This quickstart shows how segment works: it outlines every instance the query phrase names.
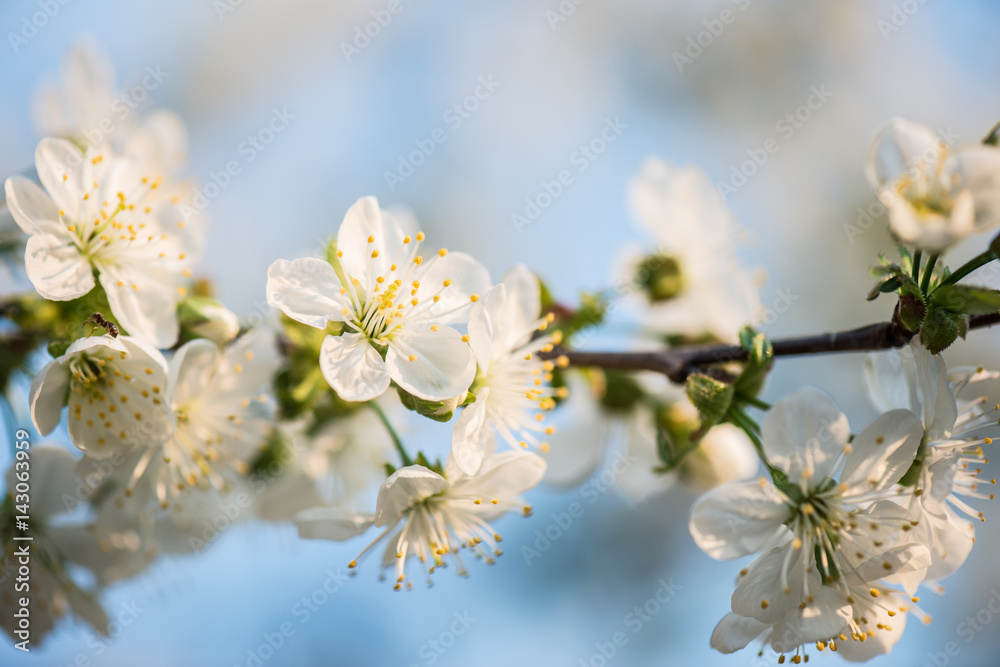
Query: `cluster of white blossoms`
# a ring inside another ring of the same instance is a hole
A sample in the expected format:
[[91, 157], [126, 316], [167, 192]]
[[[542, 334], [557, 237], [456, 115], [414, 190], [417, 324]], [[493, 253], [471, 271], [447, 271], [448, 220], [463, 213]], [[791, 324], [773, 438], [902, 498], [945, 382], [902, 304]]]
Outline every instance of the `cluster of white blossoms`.
[[982, 398], [956, 403], [956, 394], [972, 382], [998, 377], [982, 369], [961, 369], [949, 374], [942, 361], [914, 341], [908, 348], [871, 357], [868, 383], [876, 405], [886, 412], [853, 437], [846, 418], [824, 393], [806, 388], [776, 403], [762, 423], [763, 456], [772, 472], [770, 479], [721, 486], [699, 499], [692, 508], [690, 530], [697, 544], [712, 557], [726, 560], [760, 553], [751, 565], [741, 570], [732, 599], [732, 611], [717, 625], [711, 645], [724, 653], [734, 652], [759, 637], [779, 653], [793, 652], [797, 663], [808, 644], [841, 652], [848, 660], [861, 661], [889, 651], [901, 637], [908, 611], [927, 623], [930, 619], [916, 606], [918, 586], [952, 574], [966, 559], [976, 536], [970, 520], [984, 517], [957, 496], [993, 497], [979, 488], [996, 482], [979, 478], [989, 431], [997, 431], [997, 411]]
[[[47, 87], [38, 98], [38, 123], [45, 133], [35, 152], [34, 175], [8, 178], [4, 201], [18, 227], [26, 291], [0, 294], [1, 392], [51, 442], [33, 447], [20, 435], [0, 512], [4, 573], [27, 547], [38, 564], [30, 582], [36, 632], [45, 633], [69, 613], [107, 633], [99, 596], [104, 587], [140, 575], [160, 554], [200, 551], [236, 521], [291, 522], [303, 538], [339, 541], [361, 538], [350, 569], [374, 549], [397, 590], [411, 590], [410, 567], [428, 576], [452, 563], [462, 575], [470, 557], [493, 564], [504, 549], [495, 525], [505, 514], [532, 515], [524, 495], [542, 482], [565, 488], [595, 478], [636, 504], [669, 494], [674, 506], [694, 497], [689, 530], [699, 548], [715, 559], [754, 558], [739, 572], [729, 611], [711, 634], [711, 646], [729, 654], [757, 640], [799, 664], [812, 646], [858, 662], [889, 651], [901, 639], [909, 615], [929, 620], [917, 605], [921, 585], [936, 591], [968, 558], [993, 483], [983, 472], [1000, 405], [966, 393], [1000, 375], [982, 368], [948, 368], [939, 353], [974, 328], [1000, 322], [1000, 291], [959, 282], [1000, 256], [1000, 242], [953, 271], [938, 260], [951, 245], [1000, 223], [1000, 152], [992, 135], [983, 144], [951, 149], [925, 127], [895, 119], [873, 141], [867, 169], [900, 248], [898, 261], [880, 254], [870, 297], [898, 296], [891, 321], [834, 335], [773, 344], [756, 327], [766, 324], [757, 275], [737, 259], [743, 231], [703, 172], [649, 157], [630, 184], [628, 206], [651, 247], [623, 252], [613, 290], [581, 295], [576, 306], [558, 301], [534, 271], [516, 263], [495, 284], [484, 266], [470, 255], [430, 245], [411, 215], [364, 196], [351, 206], [320, 257], [275, 260], [267, 270], [266, 298], [274, 317], [252, 329], [212, 297], [209, 283], [195, 278], [206, 225], [185, 205], [195, 189], [181, 177], [188, 145], [184, 125], [172, 112], [119, 106], [112, 69], [92, 46], [71, 53], [63, 89]], [[760, 398], [775, 357], [787, 352], [876, 351], [866, 363], [868, 393], [880, 416], [856, 434], [830, 396], [808, 387], [770, 404]], [[636, 332], [613, 352], [585, 350], [614, 305]], [[0, 590], [3, 627], [16, 638], [19, 598]], [[427, 452], [407, 449], [414, 421], [435, 430]]]

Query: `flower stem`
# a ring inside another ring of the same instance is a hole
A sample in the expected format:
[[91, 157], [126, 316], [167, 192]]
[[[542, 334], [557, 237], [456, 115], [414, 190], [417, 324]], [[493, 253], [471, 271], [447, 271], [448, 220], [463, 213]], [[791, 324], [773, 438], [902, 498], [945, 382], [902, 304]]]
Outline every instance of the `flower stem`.
[[375, 400], [368, 403], [368, 404], [376, 414], [388, 432], [392, 440], [395, 447], [399, 453], [402, 461], [402, 466], [405, 467], [413, 465], [413, 461], [404, 446], [398, 434], [393, 427], [382, 409]]
[[727, 414], [732, 423], [742, 429], [753, 444], [759, 457], [769, 472], [773, 472], [774, 469], [768, 460], [763, 449], [763, 444], [759, 434], [759, 426], [748, 416], [740, 409], [736, 407], [731, 407]]
[[929, 288], [932, 277], [939, 255], [935, 253], [930, 255], [920, 285], [921, 292], [926, 296]]
[[764, 411], [770, 410], [773, 407], [772, 404], [766, 402], [756, 397], [742, 394], [738, 394], [737, 399]]
[[971, 259], [956, 270], [941, 282], [941, 286], [955, 284], [968, 275], [979, 268], [997, 259], [997, 255], [991, 250], [987, 250], [981, 254]]
[[922, 254], [922, 250], [918, 249], [917, 248], [913, 256], [912, 277], [915, 282], [919, 281], [920, 270], [921, 264]]

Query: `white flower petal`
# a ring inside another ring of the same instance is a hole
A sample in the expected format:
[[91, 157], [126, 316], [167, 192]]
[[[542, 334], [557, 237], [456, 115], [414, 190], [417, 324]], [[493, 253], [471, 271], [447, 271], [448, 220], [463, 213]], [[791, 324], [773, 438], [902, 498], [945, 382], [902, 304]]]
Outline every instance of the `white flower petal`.
[[980, 232], [993, 228], [1000, 222], [1000, 148], [976, 144], [963, 147], [949, 160], [946, 170], [959, 177], [956, 187], [970, 192], [975, 202], [975, 229]]
[[438, 401], [456, 397], [469, 389], [476, 372], [476, 360], [469, 345], [462, 341], [459, 333], [450, 327], [442, 326], [436, 331], [427, 330], [421, 331], [402, 330], [391, 340], [385, 361], [392, 379], [407, 392], [425, 400]]
[[331, 321], [345, 321], [344, 309], [354, 312], [349, 297], [341, 294], [342, 285], [334, 269], [328, 262], [315, 258], [302, 258], [291, 261], [280, 259], [271, 264], [268, 270], [266, 297], [269, 305], [280, 310], [289, 317], [304, 324], [322, 329]]
[[102, 286], [105, 290], [112, 311], [119, 323], [130, 335], [147, 341], [159, 348], [170, 348], [176, 343], [179, 331], [176, 309], [180, 297], [173, 284], [159, 280], [153, 275], [119, 266], [103, 266], [99, 278]]
[[884, 414], [854, 438], [851, 444], [852, 451], [846, 458], [840, 480], [850, 488], [845, 495], [866, 493], [875, 490], [887, 489], [896, 483], [906, 472], [912, 464], [924, 433], [923, 426], [917, 416], [908, 410], [894, 410]]
[[42, 436], [48, 435], [60, 424], [62, 408], [66, 403], [70, 380], [70, 373], [64, 364], [65, 356], [48, 364], [39, 371], [32, 383], [29, 394], [29, 403], [31, 415], [36, 428]]
[[712, 633], [710, 644], [713, 648], [725, 654], [731, 654], [746, 647], [752, 641], [771, 626], [749, 617], [745, 617], [732, 613], [728, 613], [721, 620]]
[[452, 492], [456, 495], [471, 495], [481, 497], [485, 500], [490, 499], [508, 499], [518, 496], [536, 486], [544, 476], [546, 467], [545, 459], [530, 451], [505, 451], [485, 457], [477, 473], [473, 476], [466, 476], [455, 479], [452, 484]]
[[[731, 599], [733, 613], [751, 617], [768, 624], [776, 624], [791, 610], [798, 608], [806, 595], [803, 585], [806, 562], [813, 557], [802, 549], [794, 550], [790, 543], [774, 548], [754, 561], [739, 579]], [[819, 585], [819, 577], [814, 573], [809, 576], [810, 590]]]
[[658, 455], [654, 417], [649, 409], [639, 408], [624, 420], [624, 447], [623, 454], [629, 465], [618, 474], [618, 484], [624, 494], [635, 504], [641, 504], [671, 488], [677, 480], [678, 476], [676, 472], [661, 473], [655, 469], [663, 464]]
[[11, 176], [5, 183], [6, 202], [12, 216], [24, 233], [31, 235], [46, 233], [52, 234], [58, 232], [66, 233], [63, 225], [59, 223], [59, 211], [49, 195], [32, 181], [20, 176]]
[[866, 173], [871, 186], [878, 190], [917, 168], [921, 171], [931, 168], [937, 161], [944, 144], [939, 136], [929, 127], [898, 118], [894, 118], [877, 132], [871, 143], [866, 163]]
[[[36, 517], [45, 519], [64, 512], [67, 508], [63, 501], [63, 493], [72, 493], [76, 487], [77, 479], [75, 473], [76, 460], [70, 452], [56, 447], [41, 445], [32, 447], [30, 455], [30, 510]], [[13, 493], [16, 485], [16, 468], [12, 465], [7, 474], [6, 479], [8, 493]]]
[[932, 533], [932, 543], [928, 545], [932, 561], [926, 572], [926, 579], [936, 581], [955, 573], [968, 557], [975, 542], [975, 524], [945, 505], [945, 518], [941, 520], [927, 518]]
[[373, 516], [369, 514], [347, 512], [340, 508], [317, 507], [301, 511], [295, 515], [294, 522], [297, 528], [299, 537], [310, 539], [322, 539], [340, 541], [349, 539], [365, 532], [374, 522]]
[[464, 408], [453, 429], [452, 448], [452, 456], [461, 471], [468, 475], [474, 475], [479, 469], [485, 455], [495, 449], [495, 436], [490, 426], [487, 406], [489, 398], [489, 388], [485, 387], [477, 394], [476, 401]]
[[806, 387], [778, 401], [765, 417], [762, 427], [762, 437], [764, 450], [771, 463], [786, 472], [792, 484], [798, 484], [802, 479], [815, 478], [817, 482], [831, 475], [833, 463], [847, 443], [851, 431], [846, 417], [826, 394], [816, 389]]
[[545, 479], [546, 483], [560, 487], [570, 487], [577, 486], [594, 473], [604, 456], [613, 422], [596, 399], [589, 383], [577, 372], [567, 374], [569, 393], [568, 401], [553, 416], [559, 428], [550, 437], [550, 450], [544, 453], [548, 466]]
[[939, 253], [966, 238], [974, 229], [975, 214], [974, 201], [970, 192], [966, 190], [960, 192], [953, 203], [951, 212], [948, 216], [932, 211], [918, 210], [909, 200], [887, 190], [880, 193], [880, 198], [887, 207], [891, 231], [898, 240], [930, 252]]
[[789, 652], [801, 645], [826, 640], [843, 632], [847, 632], [848, 624], [851, 620], [852, 610], [840, 592], [827, 586], [819, 586], [814, 589], [814, 601], [802, 609], [796, 607], [789, 611], [787, 615], [774, 625], [771, 636], [771, 645], [776, 652]]
[[[888, 654], [901, 637], [906, 626], [908, 613], [898, 613], [893, 617], [886, 617], [883, 626], [877, 632], [868, 634], [865, 641], [847, 641], [837, 642], [838, 648], [837, 656], [850, 662], [866, 662], [879, 655]], [[870, 619], [868, 626], [876, 625]]]
[[55, 138], [45, 138], [38, 144], [35, 154], [36, 169], [41, 183], [58, 208], [64, 210], [72, 216], [78, 211], [83, 194], [90, 188], [90, 183], [85, 184], [81, 181], [85, 157], [78, 147], [66, 140]]
[[490, 311], [493, 304], [505, 299], [505, 286], [501, 284], [492, 288], [477, 302], [472, 305], [467, 326], [469, 334], [469, 344], [473, 351], [480, 371], [484, 374], [489, 372], [493, 355], [493, 320]]
[[[430, 323], [449, 324], [466, 321], [469, 308], [472, 304], [471, 297], [475, 295], [482, 297], [491, 287], [489, 274], [483, 265], [465, 252], [449, 252], [443, 257], [435, 255], [427, 261], [419, 275], [422, 292], [426, 284], [437, 294], [439, 289], [440, 299], [423, 312], [421, 319]], [[451, 281], [448, 287], [443, 287], [445, 280]]]
[[137, 447], [156, 446], [171, 434], [174, 426], [172, 414], [167, 411], [166, 397], [167, 364], [162, 354], [146, 343], [124, 335], [112, 340], [105, 336], [96, 336], [73, 343], [65, 356], [84, 355], [91, 359], [104, 361], [101, 370], [106, 374], [98, 381], [69, 394], [69, 433], [73, 444], [93, 458], [106, 458]]
[[26, 242], [25, 265], [27, 276], [41, 296], [49, 300], [64, 301], [75, 299], [88, 293], [94, 287], [95, 283], [91, 265], [67, 236], [57, 236], [50, 234], [39, 234], [30, 237]]
[[927, 569], [931, 563], [931, 555], [925, 546], [916, 544], [909, 544], [904, 546], [896, 547], [879, 554], [859, 564], [854, 573], [859, 578], [866, 584], [873, 583], [883, 578], [900, 584], [904, 584], [904, 578], [911, 578], [904, 586], [908, 593], [914, 592], [919, 584], [924, 578]]
[[380, 488], [376, 505], [375, 527], [384, 527], [393, 525], [400, 520], [408, 509], [418, 502], [430, 496], [441, 492], [449, 487], [449, 482], [442, 476], [420, 465], [413, 465], [399, 469], [384, 482]]
[[[359, 199], [347, 212], [338, 232], [336, 241], [338, 250], [343, 253], [339, 260], [346, 274], [359, 280], [362, 286], [366, 285], [368, 276], [384, 275], [389, 269], [396, 254], [403, 245], [404, 232], [392, 216], [383, 216], [376, 198], [368, 196]], [[371, 254], [377, 250], [379, 254], [374, 259]], [[369, 243], [368, 238], [374, 239]]]
[[170, 362], [168, 380], [168, 393], [176, 404], [183, 404], [200, 395], [211, 383], [221, 359], [221, 352], [215, 343], [202, 339], [196, 339], [186, 343], [177, 350]]
[[722, 560], [736, 558], [754, 553], [778, 533], [788, 515], [788, 509], [769, 485], [752, 482], [722, 485], [701, 496], [692, 507], [689, 529], [697, 545], [711, 557]]
[[328, 383], [343, 400], [356, 402], [372, 400], [383, 394], [390, 385], [390, 369], [363, 334], [344, 334], [340, 336], [325, 336], [320, 353], [320, 370]]

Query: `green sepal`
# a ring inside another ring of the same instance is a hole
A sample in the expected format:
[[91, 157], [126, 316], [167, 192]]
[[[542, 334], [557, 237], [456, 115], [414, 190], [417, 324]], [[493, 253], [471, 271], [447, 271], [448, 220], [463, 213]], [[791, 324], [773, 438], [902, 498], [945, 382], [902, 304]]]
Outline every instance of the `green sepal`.
[[920, 329], [920, 342], [933, 354], [938, 354], [949, 346], [960, 336], [964, 336], [968, 326], [967, 315], [954, 313], [938, 308], [931, 308], [928, 313]]
[[705, 432], [720, 421], [732, 405], [735, 394], [735, 387], [731, 384], [722, 381], [702, 373], [692, 373], [685, 382], [685, 393], [699, 412], [702, 424], [701, 431]]
[[469, 392], [454, 398], [443, 401], [430, 401], [416, 397], [397, 386], [397, 392], [401, 402], [406, 408], [432, 420], [439, 422], [448, 422], [453, 416], [455, 409], [461, 405], [465, 405]]
[[422, 451], [418, 451], [414, 461], [414, 465], [420, 465], [444, 477], [444, 470], [439, 458], [432, 462], [426, 457]]

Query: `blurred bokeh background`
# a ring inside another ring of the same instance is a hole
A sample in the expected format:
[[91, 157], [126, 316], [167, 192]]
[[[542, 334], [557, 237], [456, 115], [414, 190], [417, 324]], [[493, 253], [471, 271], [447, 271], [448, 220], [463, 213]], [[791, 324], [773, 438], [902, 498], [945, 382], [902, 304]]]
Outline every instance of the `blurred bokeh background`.
[[[412, 207], [433, 242], [476, 255], [497, 278], [511, 263], [526, 262], [564, 299], [611, 284], [620, 247], [645, 241], [630, 223], [624, 194], [629, 180], [647, 154], [702, 167], [714, 181], [738, 184], [727, 199], [748, 233], [740, 253], [746, 263], [767, 268], [762, 301], [776, 311], [765, 329], [775, 336], [859, 325], [888, 317], [891, 300], [866, 303], [867, 268], [879, 248], [892, 248], [883, 222], [862, 223], [859, 236], [844, 231], [874, 199], [862, 172], [869, 139], [880, 124], [898, 115], [936, 127], [965, 143], [979, 140], [1000, 117], [1000, 6], [990, 2], [726, 0], [707, 2], [564, 0], [453, 3], [439, 0], [399, 0], [400, 11], [376, 31], [369, 24], [390, 4], [385, 0], [343, 3], [314, 0], [176, 0], [171, 3], [6, 1], [0, 7], [5, 43], [45, 4], [59, 9], [25, 44], [0, 47], [0, 175], [29, 167], [37, 138], [29, 116], [31, 95], [42, 78], [57, 76], [65, 52], [83, 32], [98, 36], [117, 68], [120, 87], [136, 86], [149, 66], [167, 73], [146, 104], [173, 107], [191, 128], [191, 175], [205, 185], [232, 160], [242, 169], [209, 203], [210, 229], [203, 268], [228, 306], [244, 317], [262, 310], [266, 268], [275, 258], [311, 255], [361, 194]], [[111, 640], [96, 639], [84, 625], [68, 623], [29, 656], [0, 646], [0, 663], [54, 665], [602, 665], [598, 646], [623, 629], [630, 639], [607, 664], [766, 665], [753, 650], [725, 657], [708, 648], [710, 630], [727, 610], [736, 564], [713, 562], [694, 548], [685, 525], [692, 496], [680, 488], [638, 509], [605, 492], [530, 564], [520, 552], [582, 493], [539, 489], [532, 494], [534, 518], [500, 522], [507, 552], [492, 569], [475, 562], [469, 580], [439, 571], [433, 588], [399, 594], [377, 578], [373, 561], [355, 577], [341, 578], [364, 538], [344, 544], [300, 541], [291, 527], [241, 523], [225, 532], [202, 554], [161, 560], [141, 578], [114, 586], [104, 598], [111, 617], [135, 618]], [[994, 666], [1000, 657], [1000, 625], [967, 635], [958, 624], [1000, 601], [999, 531], [988, 506], [975, 549], [942, 598], [928, 593], [922, 603], [936, 620], [926, 628], [914, 620], [893, 654], [872, 664]], [[817, 384], [832, 394], [857, 427], [874, 417], [861, 383], [862, 355], [781, 360], [764, 395], [771, 401], [802, 384]], [[532, 223], [519, 229], [511, 219], [611, 121], [622, 132]], [[945, 354], [949, 362], [1000, 367], [997, 332], [977, 332]], [[400, 183], [387, 176], [439, 127], [447, 139]], [[625, 616], [654, 596], [663, 581], [680, 588], [636, 633]], [[733, 172], [771, 137], [780, 147], [742, 184]], [[275, 653], [257, 664], [250, 655], [287, 621], [296, 629]], [[286, 126], [252, 154], [245, 143], [268, 125], [277, 110], [289, 116]], [[416, 442], [447, 442], [450, 426], [417, 424], [411, 433]], [[332, 575], [338, 590], [306, 613], [301, 603]], [[819, 89], [825, 97], [801, 124], [785, 121]], [[950, 256], [952, 266], [979, 252], [986, 239], [976, 236]], [[616, 344], [631, 323], [615, 319], [596, 343]], [[479, 88], [483, 97], [463, 116], [449, 111]], [[956, 642], [958, 656], [945, 656], [947, 642]], [[812, 662], [840, 661], [813, 653]]]

